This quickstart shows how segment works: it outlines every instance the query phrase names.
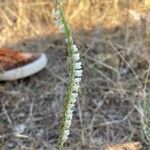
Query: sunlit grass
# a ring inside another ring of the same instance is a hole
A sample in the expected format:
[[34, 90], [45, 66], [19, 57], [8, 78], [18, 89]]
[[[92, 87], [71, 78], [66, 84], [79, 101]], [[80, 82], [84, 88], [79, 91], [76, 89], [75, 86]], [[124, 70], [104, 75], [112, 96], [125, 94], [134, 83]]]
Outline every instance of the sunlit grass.
[[[11, 0], [7, 1], [8, 0], [1, 2], [0, 7], [1, 16], [0, 17], [0, 28], [1, 32], [0, 36], [1, 44], [5, 44], [8, 39], [10, 42], [15, 33], [15, 38], [17, 38], [16, 34], [17, 35], [22, 38], [27, 38], [46, 33], [51, 33], [56, 31], [53, 25], [53, 14], [55, 7], [55, 1], [39, 0], [17, 0], [15, 1]], [[102, 0], [103, 1], [96, 0], [90, 1], [92, 0], [68, 0], [65, 5], [65, 13], [73, 29], [73, 30], [82, 29], [87, 30], [91, 30], [95, 26], [100, 25], [106, 28], [112, 28], [121, 24], [122, 24], [124, 18], [122, 16], [125, 12], [127, 8], [134, 7], [139, 9], [143, 9], [143, 3], [139, 3], [137, 0], [133, 2], [125, 2], [121, 0], [108, 1]]]

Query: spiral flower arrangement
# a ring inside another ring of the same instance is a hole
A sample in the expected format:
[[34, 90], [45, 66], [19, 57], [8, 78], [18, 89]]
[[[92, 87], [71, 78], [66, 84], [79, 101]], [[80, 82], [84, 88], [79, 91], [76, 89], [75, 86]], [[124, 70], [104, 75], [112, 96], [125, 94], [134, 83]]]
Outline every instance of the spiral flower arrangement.
[[60, 32], [65, 34], [66, 36], [66, 42], [68, 47], [68, 51], [70, 68], [70, 78], [69, 82], [65, 99], [61, 122], [59, 133], [58, 145], [58, 149], [61, 150], [63, 149], [64, 144], [68, 138], [70, 131], [71, 122], [73, 117], [73, 109], [77, 100], [79, 88], [80, 88], [80, 84], [83, 71], [82, 68], [82, 64], [80, 61], [80, 56], [79, 51], [77, 47], [74, 43], [73, 41], [71, 28], [65, 17], [64, 12], [62, 8], [63, 1], [61, 0], [56, 0], [57, 4], [57, 7], [54, 15], [55, 17], [54, 24], [55, 22], [56, 26], [60, 29]]

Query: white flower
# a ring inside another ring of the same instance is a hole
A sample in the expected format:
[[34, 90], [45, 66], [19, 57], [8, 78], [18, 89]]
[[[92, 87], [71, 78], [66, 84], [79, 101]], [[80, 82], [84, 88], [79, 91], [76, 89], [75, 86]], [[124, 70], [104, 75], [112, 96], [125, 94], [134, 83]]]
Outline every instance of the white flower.
[[79, 90], [80, 86], [80, 85], [75, 83], [73, 87], [73, 91], [77, 91], [76, 92]]
[[55, 17], [59, 17], [61, 15], [61, 11], [58, 9], [57, 9], [54, 14]]
[[72, 109], [67, 109], [66, 114], [68, 115], [69, 114], [73, 114], [73, 109], [71, 108]]
[[72, 109], [75, 105], [75, 103], [71, 103], [68, 105], [68, 109]]
[[76, 98], [74, 98], [72, 97], [70, 101], [72, 105], [73, 104], [76, 102]]
[[61, 25], [59, 28], [61, 33], [64, 33], [65, 31], [64, 25]]
[[66, 123], [65, 125], [66, 129], [69, 129], [71, 125], [71, 121], [67, 122]]
[[68, 138], [70, 132], [68, 128], [67, 130], [64, 131], [63, 138], [64, 143]]
[[70, 110], [69, 111], [67, 115], [67, 122], [72, 120], [73, 114], [73, 110], [72, 109]]
[[59, 27], [63, 24], [62, 23], [61, 19], [56, 19], [58, 20], [54, 20], [55, 25]]
[[81, 62], [77, 62], [76, 61], [75, 66], [76, 71], [77, 69], [81, 69], [83, 67], [81, 65], [83, 64]]
[[82, 70], [75, 70], [75, 76], [77, 77], [81, 77], [83, 72]]
[[74, 53], [75, 52], [78, 52], [78, 49], [76, 45], [74, 43], [73, 48]]
[[79, 61], [80, 59], [80, 54], [78, 53], [74, 54], [73, 56], [75, 60], [75, 61]]
[[79, 93], [72, 93], [72, 96], [75, 100], [77, 98], [78, 94]]
[[81, 82], [81, 78], [78, 77], [74, 79], [75, 81], [75, 83], [79, 84]]

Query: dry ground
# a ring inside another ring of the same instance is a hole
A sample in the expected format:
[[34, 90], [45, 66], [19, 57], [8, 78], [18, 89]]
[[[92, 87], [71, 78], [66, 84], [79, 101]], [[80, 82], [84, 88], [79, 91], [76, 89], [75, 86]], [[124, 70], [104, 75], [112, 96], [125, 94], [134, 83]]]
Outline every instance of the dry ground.
[[[150, 141], [143, 134], [141, 124], [141, 110], [138, 106], [141, 100], [149, 100], [150, 92], [150, 82], [149, 78], [150, 64], [150, 13], [148, 3], [147, 6], [137, 1], [132, 2], [118, 1], [118, 4], [104, 1], [95, 0], [83, 1], [74, 1], [70, 0], [65, 6], [66, 14], [73, 28], [74, 39], [80, 50], [83, 64], [84, 74], [79, 99], [75, 108], [74, 117], [71, 128], [71, 134], [69, 139], [65, 146], [65, 150], [98, 150], [105, 149], [122, 150], [126, 149], [133, 150], [148, 149]], [[48, 58], [48, 64], [46, 68], [37, 74], [22, 80], [7, 82], [1, 82], [0, 87], [0, 145], [2, 150], [55, 150], [58, 136], [58, 128], [60, 121], [60, 115], [63, 107], [63, 101], [68, 80], [68, 74], [67, 51], [64, 36], [58, 33], [56, 28], [52, 24], [53, 19], [52, 14], [54, 7], [54, 2], [19, 0], [15, 2], [5, 0], [1, 5], [1, 27], [0, 42], [1, 46], [10, 47], [24, 51], [41, 51], [46, 53]], [[140, 15], [140, 20], [136, 20], [136, 17], [129, 13], [130, 8]], [[118, 145], [125, 142], [127, 144]], [[147, 110], [147, 116], [150, 116]], [[111, 145], [118, 144], [114, 146]]]

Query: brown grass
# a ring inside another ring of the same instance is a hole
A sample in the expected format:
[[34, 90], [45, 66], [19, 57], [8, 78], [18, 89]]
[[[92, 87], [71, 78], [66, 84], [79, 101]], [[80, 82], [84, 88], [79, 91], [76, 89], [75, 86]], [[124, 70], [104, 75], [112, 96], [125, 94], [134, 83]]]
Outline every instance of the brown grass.
[[120, 144], [116, 145], [107, 147], [106, 150], [141, 150], [142, 149], [142, 145], [138, 142], [131, 142], [129, 143]]
[[[15, 40], [24, 39], [48, 33], [55, 33], [56, 31], [53, 25], [53, 13], [55, 9], [55, 5], [54, 1], [40, 0], [20, 0], [12, 1], [14, 0], [7, 1], [9, 0], [4, 0], [0, 5], [0, 10], [1, 14], [0, 19], [1, 23], [0, 24], [1, 33], [0, 37], [1, 41], [1, 45], [5, 45], [9, 39], [9, 41]], [[65, 8], [66, 15], [74, 30], [84, 29], [90, 31], [94, 27], [98, 25], [102, 25], [106, 29], [113, 28], [120, 25], [125, 21], [125, 17], [129, 8], [135, 8], [139, 10], [137, 11], [142, 11], [146, 9], [145, 6], [138, 2], [138, 0], [134, 1], [135, 2], [121, 1], [121, 0], [117, 2], [116, 0], [112, 1], [86, 0], [79, 1], [77, 0], [71, 0], [65, 3]]]
[[[74, 150], [74, 149], [97, 150], [104, 149], [109, 145], [124, 143], [132, 141], [138, 141], [142, 143], [145, 148], [149, 146], [149, 142], [143, 134], [140, 119], [140, 114], [144, 111], [137, 106], [141, 100], [149, 99], [149, 88], [150, 82], [149, 78], [150, 52], [150, 36], [149, 5], [146, 0], [145, 5], [137, 0], [133, 1], [115, 0], [110, 1], [102, 0], [68, 0], [64, 6], [66, 15], [73, 29], [74, 37], [76, 43], [80, 49], [84, 68], [84, 77], [81, 86], [80, 97], [75, 110], [73, 123], [71, 129], [71, 134], [69, 139], [64, 148]], [[0, 90], [0, 95], [1, 101], [0, 106], [1, 110], [0, 115], [0, 140], [2, 150], [54, 150], [57, 142], [59, 121], [68, 77], [66, 44], [63, 35], [59, 34], [57, 29], [53, 24], [53, 14], [55, 7], [54, 1], [40, 0], [4, 0], [0, 5], [0, 41], [1, 47], [6, 46], [25, 51], [44, 51], [47, 55], [49, 62], [45, 70], [31, 77], [17, 81], [1, 83]], [[141, 15], [141, 20], [137, 21], [129, 12], [130, 8]], [[21, 135], [17, 135], [15, 130], [20, 124], [26, 126]]]

